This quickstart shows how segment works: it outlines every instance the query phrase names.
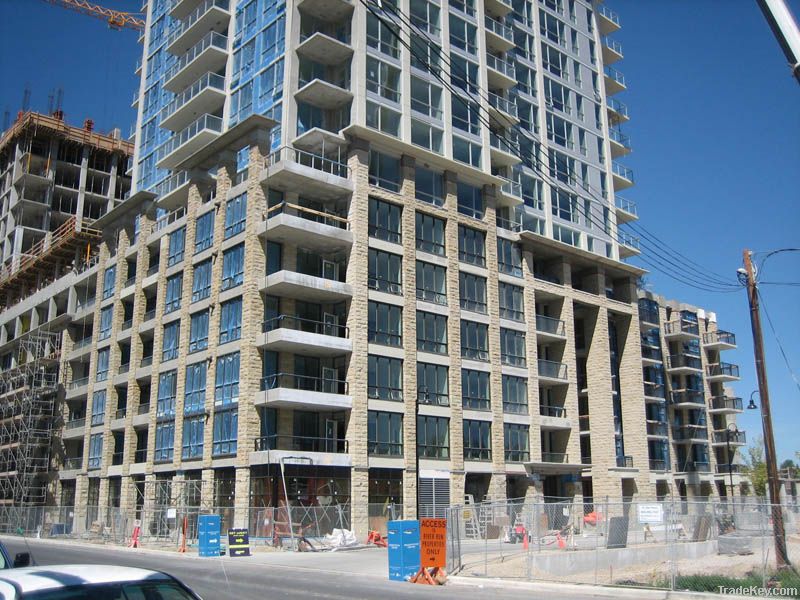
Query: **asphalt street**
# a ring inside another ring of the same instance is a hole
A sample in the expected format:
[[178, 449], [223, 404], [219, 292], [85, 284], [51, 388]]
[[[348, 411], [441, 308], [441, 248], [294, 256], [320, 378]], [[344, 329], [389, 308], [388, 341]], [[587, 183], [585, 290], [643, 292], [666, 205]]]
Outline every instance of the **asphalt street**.
[[[3, 541], [12, 557], [16, 553], [31, 550], [37, 565], [80, 563], [121, 565], [161, 570], [177, 577], [202, 596], [203, 600], [260, 600], [289, 598], [345, 600], [362, 599], [418, 599], [435, 598], [443, 600], [484, 600], [489, 597], [513, 600], [532, 599], [536, 594], [529, 590], [514, 589], [502, 590], [463, 586], [428, 587], [389, 581], [384, 573], [368, 576], [356, 576], [350, 573], [313, 568], [266, 564], [255, 557], [251, 559], [200, 559], [194, 556], [170, 555], [162, 553], [151, 553], [105, 546], [95, 548], [78, 545], [55, 544], [28, 539], [3, 537]], [[577, 600], [588, 597], [588, 594], [573, 595], [559, 594], [559, 600]]]

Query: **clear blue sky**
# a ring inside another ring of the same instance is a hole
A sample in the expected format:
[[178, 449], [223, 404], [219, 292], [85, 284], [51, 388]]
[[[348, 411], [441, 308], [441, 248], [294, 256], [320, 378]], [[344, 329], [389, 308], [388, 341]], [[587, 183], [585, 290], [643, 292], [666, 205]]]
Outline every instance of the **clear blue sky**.
[[[797, 187], [800, 153], [800, 85], [791, 78], [782, 53], [754, 0], [610, 0], [607, 4], [619, 13], [624, 27], [613, 36], [622, 44], [626, 59], [615, 65], [626, 75], [629, 90], [618, 97], [628, 105], [632, 120], [623, 128], [631, 137], [634, 151], [624, 163], [634, 168], [637, 185], [624, 195], [638, 203], [641, 225], [672, 247], [710, 269], [733, 278], [745, 246], [757, 251], [800, 246], [800, 195]], [[0, 109], [15, 115], [20, 106], [25, 82], [31, 83], [33, 109], [46, 110], [49, 90], [61, 86], [65, 92], [64, 109], [71, 123], [91, 117], [102, 132], [119, 125], [126, 136], [135, 117], [129, 103], [139, 83], [132, 70], [141, 50], [132, 31], [112, 31], [99, 21], [33, 0], [0, 0], [0, 69], [7, 83], [0, 88]], [[655, 272], [648, 279], [660, 293], [717, 311], [721, 327], [736, 332], [739, 347], [724, 358], [741, 366], [742, 380], [736, 387], [745, 402], [756, 385], [749, 319], [744, 293], [714, 294], [696, 290]], [[800, 448], [800, 393], [790, 376], [765, 321], [767, 360], [779, 458], [792, 457]], [[793, 368], [800, 375], [800, 325], [794, 309], [800, 302], [800, 287], [763, 287], [763, 296]], [[777, 255], [766, 264], [769, 281], [800, 281], [800, 253]], [[759, 411], [745, 412], [738, 421], [752, 441], [761, 431]], [[137, 12], [141, 2], [105, 0], [104, 5]], [[800, 13], [800, 0], [789, 0], [796, 15]]]

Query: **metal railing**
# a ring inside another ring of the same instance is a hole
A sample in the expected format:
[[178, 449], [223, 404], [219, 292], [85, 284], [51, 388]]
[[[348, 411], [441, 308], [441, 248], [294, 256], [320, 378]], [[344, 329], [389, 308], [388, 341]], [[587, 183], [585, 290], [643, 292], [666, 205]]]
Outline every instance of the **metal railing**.
[[616, 142], [628, 149], [632, 148], [631, 147], [630, 137], [622, 132], [615, 128], [609, 128], [609, 136], [611, 140]]
[[330, 379], [291, 373], [277, 373], [262, 378], [261, 385], [262, 390], [266, 390], [282, 388], [334, 394], [348, 394], [349, 386], [348, 381]]
[[602, 4], [597, 7], [598, 14], [602, 16], [619, 27], [621, 26], [619, 15], [605, 5]]
[[616, 457], [616, 466], [619, 468], [633, 468], [634, 465], [632, 456], [622, 455]]
[[348, 440], [335, 438], [282, 435], [277, 435], [263, 436], [256, 439], [254, 447], [255, 451], [282, 450], [286, 450], [306, 452], [316, 452], [346, 454], [349, 450]]
[[739, 376], [739, 366], [734, 364], [721, 362], [720, 363], [707, 365], [707, 375], [711, 377], [716, 376], [726, 376], [738, 378]]
[[180, 171], [172, 175], [157, 185], [153, 190], [155, 194], [161, 198], [168, 195], [173, 191], [186, 184], [190, 181], [189, 173], [186, 171]]
[[172, 79], [178, 72], [182, 70], [209, 47], [215, 47], [227, 52], [228, 42], [228, 38], [224, 35], [217, 32], [211, 31], [183, 55], [164, 75], [164, 82]]
[[601, 40], [603, 45], [621, 56], [623, 54], [622, 45], [618, 42], [607, 36], [602, 36]]
[[695, 441], [693, 440], [701, 441], [708, 440], [708, 431], [704, 425], [684, 425], [673, 428], [673, 439], [676, 441]]
[[685, 354], [678, 354], [668, 356], [668, 369], [686, 368], [702, 371], [702, 362], [699, 357]]
[[666, 471], [668, 468], [668, 464], [666, 460], [660, 459], [649, 459], [649, 467], [651, 471]]
[[138, 405], [137, 414], [139, 415], [148, 414], [150, 410], [150, 404], [151, 403], [147, 402], [145, 403], [141, 403]]
[[489, 92], [488, 94], [489, 104], [496, 109], [514, 117], [518, 117], [518, 112], [516, 100], [512, 98], [504, 98], [495, 93]]
[[225, 11], [230, 11], [230, 5], [229, 0], [206, 0], [186, 17], [181, 20], [181, 25], [171, 33], [167, 39], [167, 45], [170, 45], [209, 11], [213, 8], [219, 8]]
[[323, 224], [345, 230], [349, 229], [349, 222], [346, 218], [336, 215], [312, 209], [288, 202], [282, 202], [269, 208], [267, 212], [267, 220], [281, 214], [286, 214], [296, 216], [306, 220]]
[[567, 381], [567, 365], [564, 363], [546, 360], [542, 359], [538, 359], [538, 371], [540, 377], [545, 377]]
[[68, 388], [70, 390], [74, 390], [88, 385], [89, 377], [85, 377], [73, 380], [69, 383]]
[[698, 323], [684, 320], [677, 321], [672, 321], [664, 324], [664, 329], [665, 335], [671, 335], [684, 333], [690, 335], [699, 336], [699, 327]]
[[329, 336], [345, 338], [349, 337], [349, 329], [347, 326], [302, 318], [295, 316], [282, 314], [263, 322], [263, 331], [267, 332], [279, 329], [289, 329]]
[[86, 423], [86, 418], [78, 418], [70, 420], [65, 423], [65, 429], [69, 430], [72, 429], [83, 428]]
[[156, 154], [158, 162], [185, 144], [202, 131], [206, 129], [220, 134], [224, 126], [222, 118], [209, 114], [204, 114], [181, 131], [173, 136], [158, 148]]
[[633, 215], [638, 216], [637, 206], [635, 202], [629, 200], [623, 197], [615, 195], [615, 204], [616, 208]]
[[705, 333], [703, 335], [703, 343], [708, 345], [718, 343], [733, 345], [736, 345], [736, 337], [734, 333], [729, 332], [722, 330]]
[[713, 431], [713, 441], [716, 443], [746, 444], [746, 432], [741, 430], [731, 431], [727, 429], [717, 430]]
[[661, 361], [663, 360], [663, 356], [661, 348], [657, 348], [643, 345], [641, 347], [642, 358], [648, 360]]
[[612, 162], [612, 171], [614, 175], [616, 175], [633, 183], [634, 181], [634, 175], [632, 169], [624, 166], [616, 162]]
[[548, 452], [542, 452], [542, 462], [549, 463], [553, 463], [564, 464], [569, 462], [569, 457], [568, 453]]
[[705, 396], [703, 391], [695, 390], [677, 390], [670, 393], [670, 404], [688, 404], [705, 405]]
[[513, 29], [509, 26], [487, 15], [485, 17], [485, 24], [486, 30], [490, 31], [510, 42], [514, 42], [514, 36]]
[[666, 422], [654, 421], [648, 421], [646, 424], [646, 431], [647, 435], [655, 436], [660, 437], [668, 437], [668, 425]]
[[63, 468], [65, 470], [74, 470], [81, 469], [82, 465], [83, 457], [68, 457], [64, 459]]
[[624, 75], [619, 71], [609, 66], [605, 66], [604, 69], [605, 75], [620, 85], [624, 87], [626, 86], [625, 79]]
[[541, 332], [559, 336], [565, 336], [565, 322], [562, 320], [543, 315], [536, 314], [536, 329]]
[[224, 93], [225, 87], [225, 78], [215, 73], [206, 73], [180, 93], [175, 96], [174, 99], [163, 108], [160, 114], [160, 119], [163, 121], [168, 118], [207, 88], [214, 89]]
[[301, 150], [288, 146], [283, 146], [267, 157], [265, 167], [269, 168], [281, 161], [286, 160], [343, 178], [349, 178], [349, 167], [344, 163], [324, 156]]
[[554, 406], [548, 405], [540, 405], [540, 415], [544, 416], [562, 418], [566, 418], [567, 414], [567, 411], [565, 407]]
[[496, 224], [498, 228], [504, 229], [508, 231], [515, 232], [520, 232], [522, 229], [522, 223], [514, 221], [498, 216], [496, 218]]
[[490, 54], [487, 54], [487, 67], [503, 74], [512, 79], [516, 79], [516, 72], [514, 63], [507, 62], [500, 58]]
[[522, 198], [522, 187], [520, 182], [514, 181], [509, 179], [503, 178], [503, 182], [502, 182], [500, 187], [501, 191], [505, 194], [521, 200]]
[[710, 409], [713, 410], [726, 410], [743, 411], [743, 402], [741, 397], [733, 397], [724, 395], [722, 396], [716, 396], [711, 398]]

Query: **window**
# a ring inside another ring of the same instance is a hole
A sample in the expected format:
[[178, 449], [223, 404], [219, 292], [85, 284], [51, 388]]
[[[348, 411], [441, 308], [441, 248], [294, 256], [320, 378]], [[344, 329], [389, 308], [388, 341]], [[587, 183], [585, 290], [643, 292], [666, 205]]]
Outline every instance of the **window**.
[[550, 177], [554, 178], [564, 183], [572, 184], [576, 183], [575, 159], [554, 150], [550, 148], [549, 153], [549, 169]]
[[443, 354], [447, 354], [447, 317], [439, 314], [417, 311], [416, 316], [417, 338], [417, 350], [420, 351]]
[[452, 54], [450, 62], [450, 76], [451, 84], [463, 90], [469, 94], [479, 95], [478, 74], [478, 65], [470, 60], [456, 54]]
[[557, 110], [566, 113], [571, 113], [571, 92], [564, 86], [550, 79], [544, 78], [545, 101], [548, 108]]
[[580, 233], [562, 226], [553, 224], [553, 238], [558, 241], [577, 247], [580, 247]]
[[[566, 40], [565, 33], [566, 25], [554, 16], [540, 10], [540, 32], [545, 38], [560, 45], [566, 45]], [[556, 4], [550, 0], [546, 0], [546, 4]], [[564, 11], [558, 10], [559, 14]]]
[[242, 317], [242, 298], [240, 297], [227, 301], [221, 304], [220, 322], [220, 332], [219, 343], [221, 344], [237, 340], [241, 338]]
[[520, 331], [510, 329], [500, 328], [501, 354], [501, 362], [504, 364], [517, 367], [526, 367], [526, 354], [525, 333]]
[[282, 270], [282, 244], [268, 240], [266, 249], [267, 255], [267, 261], [266, 270], [268, 276]]
[[464, 310], [481, 313], [487, 313], [487, 289], [486, 278], [463, 272], [459, 272], [460, 307]]
[[368, 411], [368, 454], [376, 456], [403, 456], [403, 415], [399, 413]]
[[167, 314], [179, 309], [181, 304], [181, 300], [183, 283], [183, 273], [181, 272], [167, 278], [166, 284], [165, 305], [164, 314]]
[[373, 151], [370, 151], [369, 158], [369, 183], [393, 192], [400, 192], [401, 172], [400, 159], [384, 154]]
[[442, 174], [419, 167], [415, 167], [415, 197], [419, 200], [430, 203], [436, 206], [443, 206], [445, 201], [444, 178]]
[[417, 299], [442, 305], [447, 305], [446, 284], [446, 268], [442, 266], [437, 265], [420, 261], [416, 261], [416, 295]]
[[491, 423], [486, 421], [463, 420], [463, 438], [464, 460], [491, 460]]
[[215, 410], [214, 419], [212, 456], [220, 456], [236, 454], [238, 443], [238, 408], [234, 408], [219, 412]]
[[485, 361], [489, 361], [488, 342], [488, 326], [485, 324], [462, 320], [461, 323], [461, 346], [462, 357], [473, 360]]
[[502, 282], [499, 282], [499, 289], [500, 317], [516, 321], [524, 321], [524, 295], [523, 288]]
[[577, 196], [557, 188], [551, 188], [552, 198], [552, 205], [551, 209], [554, 216], [567, 221], [577, 223], [579, 219], [578, 203]]
[[90, 469], [99, 469], [101, 465], [103, 450], [103, 434], [101, 433], [90, 435], [88, 467]]
[[517, 277], [523, 277], [521, 250], [518, 245], [508, 239], [497, 237], [498, 249], [498, 271]]
[[205, 405], [207, 373], [207, 363], [203, 361], [186, 366], [186, 376], [184, 406], [184, 415], [190, 415], [199, 412], [203, 412]]
[[417, 416], [417, 444], [418, 456], [422, 458], [449, 459], [449, 419], [444, 417], [424, 416]]
[[503, 375], [502, 380], [503, 406], [504, 412], [514, 414], [528, 414], [528, 388], [526, 378]]
[[174, 417], [175, 413], [175, 407], [177, 383], [177, 371], [174, 370], [159, 374], [158, 394], [157, 399], [157, 409], [156, 414], [157, 418], [170, 417]]
[[235, 235], [244, 231], [246, 223], [247, 203], [247, 194], [244, 193], [227, 201], [226, 205], [224, 239], [227, 239]]
[[402, 256], [395, 254], [382, 251], [370, 248], [369, 250], [368, 265], [368, 284], [369, 288], [384, 292], [398, 295], [402, 295]]
[[394, 346], [402, 346], [402, 307], [388, 304], [374, 302], [370, 301], [368, 307], [368, 338], [369, 342], [385, 345]]
[[244, 244], [240, 244], [223, 252], [223, 257], [222, 290], [226, 290], [242, 284], [244, 271]]
[[477, 35], [477, 28], [472, 24], [451, 13], [449, 17], [450, 45], [460, 49], [470, 54], [477, 54], [477, 49], [476, 41]]
[[190, 321], [190, 329], [189, 352], [195, 352], [206, 349], [208, 345], [209, 311], [207, 310], [191, 315]]
[[425, 252], [442, 256], [445, 256], [445, 220], [418, 211], [415, 215], [416, 243], [416, 249]]
[[475, 16], [475, 4], [474, 0], [452, 0], [449, 4], [451, 8], [455, 8], [463, 13], [471, 16]]
[[449, 406], [449, 367], [442, 365], [430, 364], [417, 362], [417, 399], [419, 403], [432, 405]]
[[575, 148], [572, 139], [572, 124], [564, 119], [549, 112], [546, 115], [547, 139], [566, 148], [571, 149]]
[[380, 19], [375, 15], [371, 13], [367, 15], [367, 43], [369, 47], [395, 58], [399, 57], [399, 51], [398, 42], [399, 34], [396, 27], [391, 27], [384, 23], [385, 19]]
[[168, 257], [167, 266], [171, 266], [176, 264], [184, 259], [185, 249], [185, 238], [186, 230], [185, 226], [176, 230], [169, 234], [168, 251]]
[[424, 122], [411, 118], [411, 140], [412, 144], [428, 149], [439, 154], [443, 154], [443, 148], [442, 144], [443, 138], [443, 130]]
[[464, 409], [483, 410], [490, 410], [490, 376], [488, 372], [465, 369], [462, 369], [462, 405]]
[[460, 137], [453, 135], [453, 159], [477, 168], [481, 168], [481, 152], [482, 146], [478, 143], [469, 141]]
[[214, 224], [214, 210], [205, 213], [198, 217], [196, 221], [195, 254], [196, 253], [211, 247], [213, 242]]
[[166, 361], [178, 358], [178, 352], [180, 333], [180, 321], [176, 320], [164, 326], [163, 332], [162, 355], [162, 361]]
[[442, 51], [441, 46], [424, 38], [417, 33], [412, 31], [410, 39], [411, 53], [411, 66], [425, 73], [431, 73], [437, 76], [441, 74], [441, 57]]
[[367, 56], [366, 67], [366, 71], [367, 91], [396, 103], [400, 103], [400, 69], [371, 56]]
[[485, 233], [459, 224], [459, 261], [476, 265], [482, 267], [486, 267], [485, 240]]
[[[370, 101], [366, 101], [366, 122], [369, 127], [373, 128], [396, 137], [400, 136], [400, 131], [401, 113], [386, 106]], [[394, 191], [399, 191], [399, 184], [397, 189], [393, 189], [392, 181], [378, 182], [377, 178], [373, 183], [372, 176], [369, 183]]]
[[218, 357], [216, 365], [215, 392], [215, 405], [217, 406], [230, 404], [238, 402], [239, 396], [239, 376], [240, 354], [238, 352]]
[[167, 462], [173, 460], [174, 448], [174, 439], [175, 421], [165, 421], [156, 424], [155, 445], [154, 462]]
[[210, 293], [211, 285], [212, 261], [209, 259], [195, 265], [193, 272], [192, 303], [209, 297]]
[[403, 396], [402, 382], [403, 361], [399, 359], [373, 355], [369, 355], [368, 360], [368, 397], [376, 399], [403, 401]]
[[184, 460], [202, 457], [203, 453], [205, 422], [205, 415], [198, 415], [200, 416], [185, 417], [183, 423], [182, 456]]
[[90, 423], [91, 426], [102, 425], [105, 417], [106, 400], [107, 390], [100, 390], [93, 393], [92, 402], [91, 420]]
[[113, 296], [116, 278], [116, 264], [106, 269], [104, 273], [103, 280], [103, 293], [102, 297], [104, 300], [109, 298]]
[[504, 448], [505, 460], [508, 462], [526, 462], [530, 460], [529, 447], [529, 426], [520, 424], [504, 423]]
[[438, 36], [440, 31], [439, 24], [440, 7], [436, 4], [425, 0], [410, 0], [410, 18], [413, 25], [418, 28], [423, 30], [432, 35]]
[[113, 305], [101, 308], [100, 317], [100, 324], [98, 334], [98, 342], [107, 339], [112, 336], [111, 335], [113, 316]]
[[[452, 123], [454, 127], [462, 131], [475, 135], [480, 135], [480, 108], [469, 100], [458, 96], [453, 96], [451, 104], [452, 110]], [[471, 163], [471, 159], [466, 159], [461, 162]]]
[[370, 197], [369, 200], [369, 236], [398, 244], [401, 243], [401, 206], [386, 202]]
[[98, 351], [97, 358], [96, 381], [99, 382], [107, 380], [108, 377], [110, 349], [106, 348]]
[[425, 80], [412, 76], [411, 79], [411, 106], [412, 110], [431, 118], [441, 120], [442, 118], [442, 89], [439, 87]]

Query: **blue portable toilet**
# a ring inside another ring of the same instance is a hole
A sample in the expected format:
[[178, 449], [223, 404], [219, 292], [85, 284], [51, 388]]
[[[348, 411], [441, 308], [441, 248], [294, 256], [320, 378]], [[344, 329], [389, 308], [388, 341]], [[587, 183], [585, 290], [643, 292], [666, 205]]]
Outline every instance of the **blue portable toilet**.
[[418, 520], [404, 520], [400, 521], [389, 521], [387, 525], [388, 535], [388, 552], [389, 580], [406, 581], [412, 577], [419, 571], [421, 563], [420, 546], [420, 526]]
[[221, 520], [220, 515], [199, 515], [198, 520], [198, 535], [199, 557], [220, 557], [220, 536]]

